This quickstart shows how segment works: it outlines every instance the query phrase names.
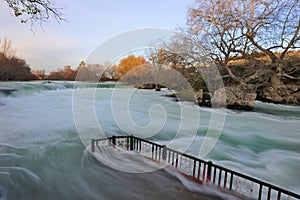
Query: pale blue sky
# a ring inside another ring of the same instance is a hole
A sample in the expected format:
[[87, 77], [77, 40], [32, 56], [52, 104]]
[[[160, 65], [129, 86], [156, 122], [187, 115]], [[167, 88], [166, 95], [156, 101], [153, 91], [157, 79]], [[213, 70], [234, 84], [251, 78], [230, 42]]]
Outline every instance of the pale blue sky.
[[63, 22], [59, 25], [53, 18], [44, 24], [44, 33], [40, 28], [34, 33], [30, 31], [30, 26], [22, 24], [16, 18], [11, 15], [5, 2], [0, 0], [0, 38], [6, 37], [12, 40], [13, 44], [17, 49], [17, 55], [25, 59], [32, 69], [45, 69], [49, 71], [68, 65], [74, 67], [78, 65], [81, 60], [85, 60], [91, 52], [106, 40], [123, 32], [141, 28], [145, 28], [152, 27], [173, 30], [177, 27], [185, 24], [186, 18], [187, 7], [192, 4], [195, 0], [153, 0], [149, 1], [143, 0], [135, 0], [121, 1], [113, 0], [109, 1], [105, 0], [90, 0], [84, 1], [56, 0], [57, 4], [64, 7], [63, 11], [68, 21], [67, 23]]

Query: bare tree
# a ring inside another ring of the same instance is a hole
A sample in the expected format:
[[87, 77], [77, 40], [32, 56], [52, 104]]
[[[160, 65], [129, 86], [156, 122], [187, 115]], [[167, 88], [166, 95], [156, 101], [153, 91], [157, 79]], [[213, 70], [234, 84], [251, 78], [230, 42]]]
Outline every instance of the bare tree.
[[35, 70], [31, 70], [32, 74], [33, 74], [39, 79], [43, 79], [41, 80], [45, 79], [45, 69], [37, 69]]
[[208, 51], [213, 59], [221, 64], [226, 64], [233, 58], [234, 52], [234, 47], [238, 47], [243, 44], [238, 40], [241, 39], [241, 32], [239, 31], [238, 20], [239, 16], [236, 12], [238, 5], [232, 0], [227, 0], [226, 4], [222, 2], [224, 1], [216, 0], [202, 1], [198, 0], [196, 8], [190, 8], [188, 14], [188, 24], [189, 28], [188, 33], [184, 33], [189, 37], [194, 36], [199, 39], [197, 40], [202, 41], [203, 47]]
[[[188, 22], [189, 30], [185, 31], [190, 35], [197, 38], [205, 49], [216, 62], [226, 67], [229, 74], [234, 80], [244, 84], [262, 75], [262, 71], [258, 70], [253, 74], [248, 74], [242, 78], [237, 77], [228, 66], [229, 61], [241, 56], [248, 61], [250, 65], [255, 66], [264, 64], [253, 56], [253, 52], [262, 52], [269, 57], [273, 67], [276, 69], [272, 78], [278, 82], [283, 78], [296, 79], [283, 70], [282, 62], [285, 58], [288, 51], [300, 48], [300, 39], [299, 35], [300, 23], [300, 4], [299, 0], [247, 0], [243, 1], [233, 0], [197, 0], [195, 6], [190, 8], [188, 14]], [[278, 54], [275, 52], [281, 52]]]
[[[251, 6], [247, 11], [252, 13], [247, 16], [251, 16], [241, 21], [241, 25], [246, 28], [243, 34], [251, 43], [254, 47], [268, 56], [272, 62], [272, 66], [276, 69], [276, 73], [272, 77], [272, 85], [276, 88], [280, 83], [282, 78], [297, 79], [299, 78], [291, 76], [289, 73], [284, 70], [283, 63], [288, 51], [294, 49], [300, 49], [300, 38], [299, 34], [300, 26], [300, 4], [299, 0], [287, 0], [281, 1], [277, 0], [257, 2], [253, 0], [251, 0], [250, 5]], [[280, 52], [279, 56], [275, 55], [278, 50]]]
[[0, 38], [0, 53], [3, 53], [4, 57], [8, 58], [9, 59], [13, 58], [15, 56], [16, 50], [12, 45], [11, 40], [9, 40], [6, 38], [5, 37], [2, 41]]
[[55, 18], [58, 22], [62, 21], [66, 21], [65, 20], [62, 16], [62, 11], [61, 13], [62, 8], [58, 7], [52, 0], [4, 0], [12, 11], [14, 16], [18, 18], [19, 18], [21, 23], [30, 23], [31, 27], [33, 27], [33, 25], [37, 23], [41, 25], [51, 17], [51, 16]]
[[[156, 73], [155, 78], [159, 83], [159, 80], [169, 80], [170, 83], [174, 82], [173, 77], [169, 77], [168, 73], [164, 72], [169, 70], [168, 69], [172, 68], [179, 72], [182, 76], [186, 78], [190, 85], [186, 85], [185, 83], [181, 82], [177, 82], [176, 86], [176, 90], [182, 90], [187, 88], [191, 86], [197, 90], [202, 88], [202, 84], [201, 77], [196, 68], [199, 63], [203, 63], [203, 60], [200, 58], [206, 57], [202, 55], [201, 48], [195, 46], [195, 44], [188, 40], [185, 40], [182, 35], [178, 34], [171, 39], [167, 41], [159, 40], [156, 44], [152, 46], [147, 55], [148, 60], [154, 67]], [[173, 87], [169, 89], [174, 89]], [[180, 85], [180, 87], [177, 86]]]

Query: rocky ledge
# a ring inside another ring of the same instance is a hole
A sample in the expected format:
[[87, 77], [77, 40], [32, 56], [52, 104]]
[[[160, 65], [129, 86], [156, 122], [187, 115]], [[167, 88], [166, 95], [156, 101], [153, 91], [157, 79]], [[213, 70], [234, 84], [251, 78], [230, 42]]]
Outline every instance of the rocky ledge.
[[289, 85], [283, 85], [283, 84], [278, 87], [279, 88], [267, 87], [263, 88], [257, 91], [258, 95], [257, 99], [266, 102], [268, 102], [280, 104], [294, 104], [299, 105], [300, 103], [300, 86], [291, 84]]
[[202, 91], [197, 91], [194, 96], [196, 101], [199, 105], [200, 106], [212, 107], [216, 108], [221, 107], [225, 107], [230, 109], [243, 110], [250, 111], [254, 109], [254, 102], [257, 96], [257, 94], [252, 90], [247, 88], [243, 88], [236, 86], [227, 86], [229, 87], [221, 88], [219, 89], [214, 92], [213, 95], [209, 93], [205, 93], [201, 90]]
[[[251, 111], [254, 109], [254, 101], [259, 100], [265, 102], [273, 103], [278, 104], [289, 104], [300, 105], [300, 86], [293, 84], [286, 85], [282, 84], [281, 86], [276, 89], [270, 86], [266, 87], [256, 90], [256, 91], [250, 88], [238, 86], [229, 86], [216, 90], [212, 96], [210, 103], [209, 105], [203, 101], [208, 101], [203, 98], [197, 97], [197, 101], [199, 105], [209, 106], [214, 107], [226, 107], [230, 109], [242, 110]], [[226, 101], [224, 98], [225, 95]]]
[[[254, 101], [259, 100], [265, 102], [275, 103], [280, 104], [291, 104], [300, 105], [300, 84], [288, 84], [286, 85], [282, 84], [276, 89], [270, 86], [260, 88], [255, 90], [254, 87], [249, 86], [245, 85], [233, 85], [218, 89], [211, 94], [200, 89], [197, 92], [192, 89], [184, 89], [177, 92], [168, 96], [175, 98], [176, 101], [181, 100], [195, 102], [200, 106], [207, 107], [225, 107], [229, 109], [242, 110], [246, 111], [250, 111], [254, 110]], [[150, 85], [149, 88], [154, 89], [154, 85]], [[144, 89], [148, 87], [144, 87]]]
[[231, 86], [223, 88], [222, 88], [215, 91], [213, 96], [211, 100], [212, 107], [222, 107], [226, 106], [227, 108], [232, 109], [243, 110], [250, 111], [254, 109], [254, 102], [257, 96], [257, 94], [252, 90], [247, 88], [243, 88], [235, 86]]

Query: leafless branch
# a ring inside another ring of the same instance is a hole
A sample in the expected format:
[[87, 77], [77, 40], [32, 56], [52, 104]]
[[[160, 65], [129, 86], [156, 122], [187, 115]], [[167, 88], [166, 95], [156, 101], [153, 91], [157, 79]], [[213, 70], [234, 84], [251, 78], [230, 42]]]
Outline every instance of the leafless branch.
[[32, 29], [36, 25], [34, 24], [38, 24], [42, 28], [43, 23], [50, 19], [50, 17], [54, 17], [59, 24], [62, 21], [66, 21], [66, 20], [63, 16], [62, 9], [64, 9], [59, 7], [51, 0], [5, 0], [12, 13], [15, 17], [19, 18], [21, 23], [29, 23]]

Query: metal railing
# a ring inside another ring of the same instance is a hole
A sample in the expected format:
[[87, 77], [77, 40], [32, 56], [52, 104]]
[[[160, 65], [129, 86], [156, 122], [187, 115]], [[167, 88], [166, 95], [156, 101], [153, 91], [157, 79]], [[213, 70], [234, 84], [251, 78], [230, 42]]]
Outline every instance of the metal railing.
[[300, 199], [300, 195], [286, 190], [279, 187], [240, 173], [215, 164], [210, 161], [206, 161], [178, 151], [168, 148], [167, 146], [158, 144], [144, 139], [133, 136], [113, 136], [109, 138], [99, 139], [92, 139], [91, 144], [92, 153], [97, 146], [112, 145], [118, 148], [137, 152], [150, 159], [157, 162], [165, 162], [177, 170], [182, 174], [202, 184], [209, 184], [220, 188], [224, 188], [252, 199], [265, 200], [289, 200]]

